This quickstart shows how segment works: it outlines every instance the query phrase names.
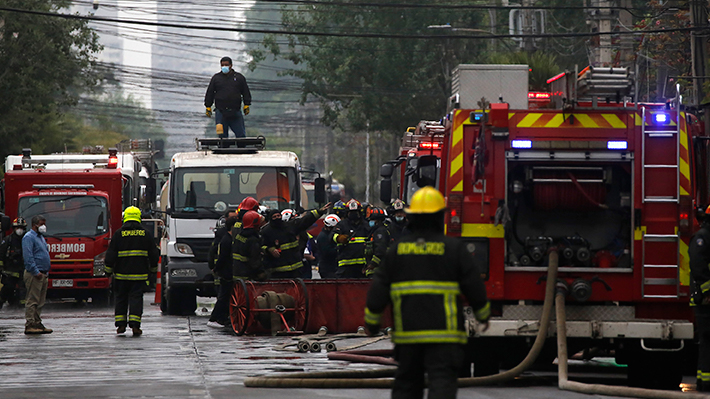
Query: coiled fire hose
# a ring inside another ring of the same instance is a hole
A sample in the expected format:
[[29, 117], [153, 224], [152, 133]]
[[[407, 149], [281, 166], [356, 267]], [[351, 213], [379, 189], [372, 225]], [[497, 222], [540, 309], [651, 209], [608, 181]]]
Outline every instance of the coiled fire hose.
[[[370, 370], [348, 370], [342, 371], [293, 373], [259, 377], [249, 377], [244, 380], [244, 385], [248, 387], [291, 388], [391, 388], [395, 368], [386, 368]], [[535, 341], [528, 354], [522, 362], [510, 370], [495, 375], [479, 377], [459, 378], [458, 383], [459, 387], [466, 387], [496, 384], [510, 380], [518, 376], [533, 364], [541, 351], [546, 339], [554, 300], [558, 266], [558, 253], [553, 249], [549, 254], [548, 271], [547, 275], [545, 295], [539, 329]]]

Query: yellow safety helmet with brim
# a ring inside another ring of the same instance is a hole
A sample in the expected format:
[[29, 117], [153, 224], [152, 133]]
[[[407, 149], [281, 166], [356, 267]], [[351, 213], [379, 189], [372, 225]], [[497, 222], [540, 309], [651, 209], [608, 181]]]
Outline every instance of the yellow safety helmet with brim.
[[446, 207], [445, 200], [442, 194], [436, 189], [430, 186], [427, 186], [416, 191], [412, 197], [409, 207], [405, 209], [405, 212], [409, 214], [431, 214], [443, 211]]
[[135, 221], [140, 223], [141, 221], [141, 213], [140, 209], [134, 206], [130, 206], [124, 210], [123, 219], [123, 223], [130, 221]]

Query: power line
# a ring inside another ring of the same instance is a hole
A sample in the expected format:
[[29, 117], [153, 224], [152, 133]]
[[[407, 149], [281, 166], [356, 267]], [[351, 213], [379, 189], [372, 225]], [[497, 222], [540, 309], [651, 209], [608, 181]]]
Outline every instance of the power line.
[[629, 32], [620, 31], [614, 32], [579, 32], [552, 34], [510, 34], [480, 35], [453, 35], [449, 34], [433, 35], [411, 35], [403, 34], [361, 33], [313, 32], [294, 30], [278, 30], [235, 28], [182, 24], [122, 19], [47, 12], [0, 7], [1, 11], [77, 20], [110, 22], [139, 25], [167, 27], [198, 30], [272, 34], [279, 35], [334, 37], [350, 37], [392, 39], [477, 39], [481, 40], [492, 39], [525, 38], [585, 37], [591, 37], [607, 35], [628, 35], [657, 33], [690, 32], [708, 30], [708, 27], [693, 27], [662, 29], [644, 30]]

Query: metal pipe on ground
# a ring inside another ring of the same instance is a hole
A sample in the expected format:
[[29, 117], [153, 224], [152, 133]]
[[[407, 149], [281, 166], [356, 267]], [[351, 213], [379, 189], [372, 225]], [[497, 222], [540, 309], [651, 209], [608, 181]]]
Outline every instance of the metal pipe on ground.
[[[248, 387], [293, 388], [391, 388], [393, 380], [389, 378], [381, 378], [394, 376], [395, 368], [375, 370], [338, 371], [322, 373], [294, 373], [263, 377], [249, 377], [244, 380], [244, 385]], [[556, 250], [551, 250], [549, 254], [545, 296], [538, 334], [534, 343], [525, 359], [515, 367], [502, 373], [490, 376], [463, 378], [458, 379], [459, 387], [466, 387], [496, 384], [510, 380], [518, 376], [534, 363], [543, 347], [547, 334], [553, 306], [558, 267], [558, 255]]]
[[558, 358], [558, 385], [560, 389], [582, 393], [589, 394], [657, 399], [707, 399], [708, 395], [639, 388], [611, 386], [599, 384], [588, 384], [568, 380], [568, 358], [566, 336], [565, 292], [558, 292], [555, 297], [556, 319]]

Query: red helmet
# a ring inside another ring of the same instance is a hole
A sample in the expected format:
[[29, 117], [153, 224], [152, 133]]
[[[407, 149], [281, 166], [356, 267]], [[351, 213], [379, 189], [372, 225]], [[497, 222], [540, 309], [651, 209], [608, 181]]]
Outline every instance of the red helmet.
[[253, 228], [257, 228], [259, 225], [261, 220], [261, 216], [255, 211], [249, 210], [251, 211], [246, 212], [242, 219], [242, 226], [244, 229]]
[[258, 210], [260, 204], [259, 203], [255, 198], [249, 196], [249, 197], [244, 198], [242, 202], [240, 204], [238, 209], [243, 210], [251, 210], [255, 211]]

